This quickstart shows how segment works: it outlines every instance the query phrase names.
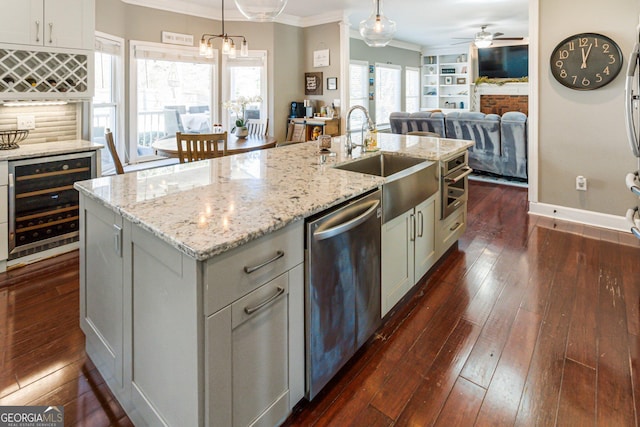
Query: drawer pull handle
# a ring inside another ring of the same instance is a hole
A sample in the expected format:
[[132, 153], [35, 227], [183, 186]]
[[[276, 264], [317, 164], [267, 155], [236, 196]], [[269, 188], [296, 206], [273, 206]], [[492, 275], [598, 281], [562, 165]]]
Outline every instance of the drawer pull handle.
[[281, 258], [285, 255], [284, 251], [282, 251], [278, 250], [276, 254], [273, 258], [268, 260], [261, 264], [255, 266], [249, 267], [245, 266], [244, 268], [244, 272], [248, 274], [252, 273], [257, 270]]
[[459, 222], [456, 222], [453, 227], [452, 227], [448, 230], [453, 231], [457, 229], [463, 224]]
[[36, 27], [36, 42], [40, 42], [39, 34], [40, 32], [39, 27], [40, 29], [40, 21], [38, 20], [35, 21]]
[[285, 289], [281, 287], [277, 287], [277, 292], [272, 296], [264, 301], [253, 307], [245, 307], [244, 310], [246, 314], [250, 315], [271, 303], [272, 302], [285, 292]]

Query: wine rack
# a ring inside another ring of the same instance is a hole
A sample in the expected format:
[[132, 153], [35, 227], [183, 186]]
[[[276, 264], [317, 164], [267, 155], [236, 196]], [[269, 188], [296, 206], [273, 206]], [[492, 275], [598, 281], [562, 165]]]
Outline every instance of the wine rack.
[[0, 48], [0, 100], [50, 100], [87, 99], [92, 96], [93, 88], [91, 76], [93, 72], [93, 56], [92, 52], [86, 52], [36, 51]]

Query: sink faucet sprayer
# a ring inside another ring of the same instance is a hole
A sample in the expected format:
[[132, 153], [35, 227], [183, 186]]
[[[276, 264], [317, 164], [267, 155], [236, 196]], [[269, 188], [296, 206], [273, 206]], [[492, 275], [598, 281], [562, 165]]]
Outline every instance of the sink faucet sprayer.
[[[375, 126], [369, 115], [368, 111], [363, 106], [359, 105], [355, 105], [349, 109], [346, 119], [347, 132], [347, 136], [345, 146], [348, 155], [351, 155], [354, 145], [355, 145], [352, 141], [351, 135], [350, 118], [353, 111], [357, 109], [362, 111], [366, 117], [368, 130], [371, 132], [375, 130]], [[363, 144], [364, 146], [364, 139]]]

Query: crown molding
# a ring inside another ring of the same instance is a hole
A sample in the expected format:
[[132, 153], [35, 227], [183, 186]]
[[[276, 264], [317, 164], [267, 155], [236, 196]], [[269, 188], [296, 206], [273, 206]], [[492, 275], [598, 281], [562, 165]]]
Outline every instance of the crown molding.
[[[151, 8], [176, 13], [201, 17], [218, 20], [222, 19], [221, 9], [207, 6], [197, 5], [189, 1], [181, 0], [120, 0], [123, 2], [132, 5]], [[308, 17], [300, 17], [284, 13], [278, 16], [273, 22], [300, 27], [307, 27], [346, 20], [347, 18], [343, 10], [337, 10], [319, 15]], [[225, 11], [225, 21], [240, 21], [251, 22], [237, 10], [229, 11]]]
[[[423, 46], [412, 43], [402, 41], [394, 39], [392, 39], [387, 46], [410, 50], [422, 53]], [[360, 35], [359, 31], [354, 29], [350, 29], [350, 37], [355, 39], [364, 40], [362, 36]]]

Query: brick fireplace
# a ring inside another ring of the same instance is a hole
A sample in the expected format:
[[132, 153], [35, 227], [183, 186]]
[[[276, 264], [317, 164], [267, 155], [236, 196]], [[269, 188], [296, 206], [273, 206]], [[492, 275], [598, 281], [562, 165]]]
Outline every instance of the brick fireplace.
[[510, 111], [518, 111], [528, 115], [528, 95], [480, 95], [480, 111], [486, 114], [496, 114], [501, 115]]
[[528, 115], [528, 83], [507, 83], [502, 85], [486, 84], [475, 85], [473, 92], [473, 111], [479, 111], [488, 114], [496, 114], [501, 115], [509, 111], [518, 111]]

